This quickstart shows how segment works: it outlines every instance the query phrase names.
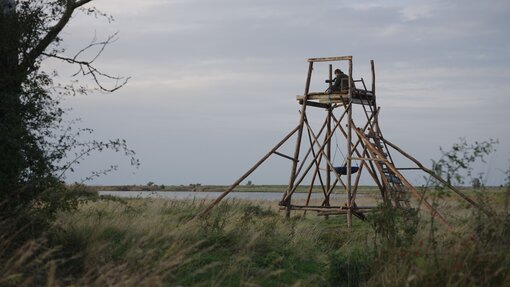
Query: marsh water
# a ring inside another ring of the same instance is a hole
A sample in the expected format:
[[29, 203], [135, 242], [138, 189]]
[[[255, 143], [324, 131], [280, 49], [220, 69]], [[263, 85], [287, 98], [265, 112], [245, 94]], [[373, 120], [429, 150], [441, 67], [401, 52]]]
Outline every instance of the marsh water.
[[[221, 192], [203, 192], [181, 191], [162, 192], [160, 191], [98, 191], [99, 195], [107, 195], [125, 198], [151, 198], [174, 199], [180, 200], [199, 199], [214, 199], [223, 193]], [[232, 192], [226, 197], [232, 199], [253, 200], [278, 201], [282, 199], [282, 193], [278, 192]], [[294, 193], [293, 199], [307, 199], [307, 194], [305, 193]], [[341, 198], [346, 198], [346, 194], [332, 194], [330, 199]], [[323, 198], [323, 193], [312, 193], [312, 199], [318, 199]], [[358, 196], [363, 196], [362, 194], [358, 194]]]

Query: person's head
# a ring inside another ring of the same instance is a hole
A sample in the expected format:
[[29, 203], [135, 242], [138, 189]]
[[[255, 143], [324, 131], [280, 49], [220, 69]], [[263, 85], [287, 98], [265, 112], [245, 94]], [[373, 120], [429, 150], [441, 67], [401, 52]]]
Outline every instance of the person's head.
[[339, 69], [336, 69], [334, 72], [335, 75], [339, 75], [343, 72]]

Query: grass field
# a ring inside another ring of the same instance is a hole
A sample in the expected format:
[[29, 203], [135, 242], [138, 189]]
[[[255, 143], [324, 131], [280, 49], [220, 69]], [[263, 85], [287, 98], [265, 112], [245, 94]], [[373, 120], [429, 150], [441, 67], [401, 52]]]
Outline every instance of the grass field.
[[[443, 226], [432, 224], [429, 214], [399, 213], [383, 209], [364, 222], [356, 220], [352, 229], [346, 227], [344, 217], [331, 216], [328, 220], [310, 213], [305, 218], [300, 212], [287, 219], [279, 212], [276, 204], [229, 200], [219, 205], [205, 218], [192, 218], [205, 207], [202, 201], [132, 200], [100, 199], [82, 204], [77, 212], [61, 214], [52, 228], [40, 239], [26, 243], [11, 253], [2, 252], [1, 286], [41, 285], [52, 286], [328, 286], [510, 286], [510, 220], [505, 205], [505, 191], [496, 189], [485, 192], [485, 204], [500, 216], [489, 219], [449, 198], [452, 217], [453, 232], [447, 232]], [[7, 236], [2, 236], [1, 246], [11, 244]]]

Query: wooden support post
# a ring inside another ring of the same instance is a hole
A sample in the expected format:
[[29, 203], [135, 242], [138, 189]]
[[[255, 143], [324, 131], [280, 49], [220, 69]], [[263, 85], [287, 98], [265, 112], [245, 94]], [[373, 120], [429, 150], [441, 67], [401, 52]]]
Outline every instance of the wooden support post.
[[348, 227], [352, 227], [352, 204], [351, 199], [352, 201], [351, 179], [352, 175], [351, 174], [351, 167], [352, 147], [352, 89], [352, 85], [353, 81], [352, 74], [352, 57], [349, 61], [349, 91], [348, 95], [349, 99], [348, 109], [349, 107], [348, 116], [348, 123], [347, 146], [347, 160], [346, 164], [347, 174], [347, 187], [348, 207], [349, 207], [347, 215], [347, 223]]
[[[331, 106], [327, 111], [327, 133], [325, 139], [325, 141], [328, 137], [330, 138], [330, 140], [327, 141], [326, 154], [327, 159], [331, 162], [331, 142], [331, 137], [329, 137], [331, 134], [332, 133], [331, 128], [332, 108], [331, 110]], [[331, 186], [331, 170], [330, 166], [326, 163], [326, 189], [328, 192], [325, 193], [325, 196], [324, 205], [328, 206], [330, 205], [329, 190], [330, 190]], [[333, 72], [333, 66], [331, 63], [329, 66], [329, 89], [330, 93], [332, 92]]]
[[329, 93], [332, 93], [332, 84], [333, 86], [332, 81], [333, 83], [332, 78], [333, 73], [332, 70], [332, 64], [330, 64], [329, 67]]
[[[374, 94], [373, 103], [374, 109], [378, 109], [377, 105], [376, 86], [375, 81], [376, 83], [375, 68], [374, 60], [371, 60], [370, 62], [371, 66], [372, 82], [372, 86], [371, 88], [373, 96]], [[378, 114], [374, 119], [374, 124], [375, 128], [374, 132], [380, 132], [378, 118]]]
[[287, 207], [286, 216], [288, 219], [290, 216], [291, 194], [289, 193], [293, 190], [296, 177], [297, 162], [299, 159], [303, 127], [305, 116], [309, 90], [313, 68], [313, 62], [310, 60], [309, 64], [307, 77], [305, 87], [304, 97], [301, 109], [300, 120], [299, 125], [294, 154], [294, 160], [292, 164], [291, 172], [288, 187], [288, 194], [284, 203]]
[[216, 205], [228, 194], [242, 182], [246, 178], [254, 171], [281, 146], [297, 131], [299, 130], [299, 125], [288, 134], [275, 146], [251, 168], [236, 181], [202, 212], [198, 216], [203, 216], [206, 214]]
[[[325, 139], [329, 138], [329, 140], [327, 140], [326, 152], [326, 156], [329, 161], [331, 161], [331, 139], [332, 133], [331, 126], [332, 114], [332, 110], [330, 107], [327, 111], [327, 131]], [[329, 191], [331, 186], [331, 173], [332, 171], [329, 165], [326, 164], [326, 190]], [[326, 196], [325, 200], [325, 204], [329, 205], [329, 193], [327, 193]], [[330, 79], [331, 81], [332, 74], [332, 65], [330, 65]], [[331, 82], [330, 83], [330, 90], [331, 88]]]
[[372, 82], [372, 87], [371, 89], [373, 94], [375, 95], [375, 73], [374, 60], [372, 60], [370, 61], [371, 65]]

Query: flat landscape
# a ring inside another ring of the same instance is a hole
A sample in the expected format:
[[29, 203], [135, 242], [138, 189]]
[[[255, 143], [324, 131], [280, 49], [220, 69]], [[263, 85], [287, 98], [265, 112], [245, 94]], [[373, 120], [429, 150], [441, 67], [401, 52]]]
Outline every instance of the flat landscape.
[[[312, 213], [293, 212], [290, 219], [286, 219], [276, 202], [227, 200], [218, 205], [205, 218], [196, 216], [210, 201], [193, 200], [123, 199], [112, 197], [97, 197], [80, 204], [75, 212], [60, 214], [52, 227], [44, 236], [28, 245], [19, 246], [13, 261], [22, 256], [22, 268], [37, 268], [35, 273], [23, 273], [14, 266], [5, 266], [3, 272], [10, 281], [3, 281], [2, 285], [14, 285], [25, 280], [48, 276], [59, 282], [72, 282], [77, 285], [140, 286], [419, 286], [504, 286], [510, 284], [510, 218], [508, 214], [508, 190], [503, 188], [490, 188], [481, 190], [465, 189], [470, 196], [477, 196], [495, 214], [489, 219], [479, 211], [458, 203], [453, 195], [436, 200], [438, 206], [448, 207], [448, 217], [453, 227], [451, 231], [431, 218], [430, 213], [380, 208], [365, 221], [355, 220], [352, 228], [347, 228], [344, 216], [318, 216]], [[279, 186], [263, 186], [264, 190], [279, 190]], [[375, 198], [367, 196], [368, 202], [377, 202]], [[370, 195], [372, 187], [363, 191]]]

